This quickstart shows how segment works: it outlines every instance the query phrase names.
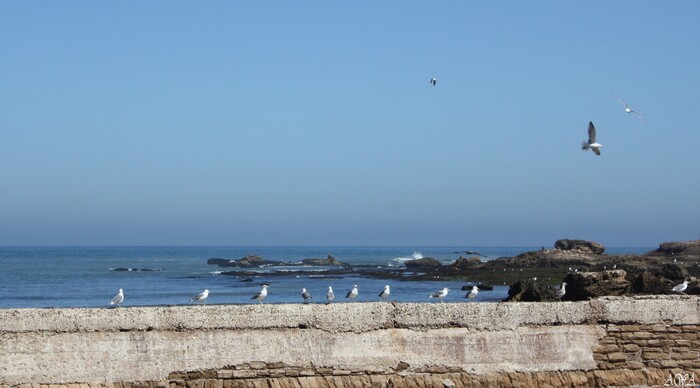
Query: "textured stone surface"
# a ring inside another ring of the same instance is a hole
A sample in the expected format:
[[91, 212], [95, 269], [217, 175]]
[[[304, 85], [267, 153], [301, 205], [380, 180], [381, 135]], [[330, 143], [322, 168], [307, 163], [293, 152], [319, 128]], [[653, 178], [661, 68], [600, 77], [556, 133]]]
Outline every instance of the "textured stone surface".
[[657, 379], [682, 370], [700, 377], [699, 298], [691, 296], [654, 296], [629, 298], [609, 297], [583, 302], [538, 303], [448, 303], [416, 304], [364, 303], [323, 305], [195, 306], [101, 309], [0, 309], [0, 385], [94, 383], [107, 387], [150, 387], [325, 386], [428, 386], [450, 379], [457, 386], [495, 386], [662, 385]]

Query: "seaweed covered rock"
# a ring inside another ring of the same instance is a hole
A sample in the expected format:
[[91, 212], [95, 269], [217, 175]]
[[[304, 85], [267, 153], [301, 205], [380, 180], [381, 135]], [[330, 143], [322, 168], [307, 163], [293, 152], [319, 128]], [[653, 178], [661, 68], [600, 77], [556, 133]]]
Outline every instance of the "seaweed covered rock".
[[682, 281], [688, 279], [689, 275], [688, 271], [684, 268], [676, 264], [670, 263], [665, 263], [661, 269], [657, 274], [658, 275], [670, 280], [677, 280]]
[[555, 241], [555, 249], [567, 251], [574, 250], [584, 252], [589, 252], [593, 254], [603, 254], [605, 250], [604, 246], [598, 243], [592, 241], [582, 240], [576, 240], [563, 239]]
[[669, 294], [672, 287], [671, 282], [659, 276], [647, 272], [643, 272], [632, 276], [631, 277], [631, 291], [636, 294]]
[[592, 298], [603, 296], [618, 296], [628, 294], [631, 288], [630, 282], [626, 278], [627, 273], [623, 270], [609, 270], [597, 272], [578, 272], [568, 274], [564, 280], [567, 284], [566, 300], [586, 300]]
[[465, 258], [461, 256], [456, 262], [451, 265], [452, 269], [453, 269], [457, 272], [461, 272], [468, 269], [473, 268], [482, 264], [482, 263], [479, 257], [469, 257]]

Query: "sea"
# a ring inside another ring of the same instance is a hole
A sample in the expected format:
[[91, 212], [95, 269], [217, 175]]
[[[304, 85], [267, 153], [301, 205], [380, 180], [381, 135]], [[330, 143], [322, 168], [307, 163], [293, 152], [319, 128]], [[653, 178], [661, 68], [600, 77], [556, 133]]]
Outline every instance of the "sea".
[[[207, 264], [208, 259], [215, 258], [233, 260], [256, 254], [267, 260], [299, 263], [306, 258], [326, 258], [330, 253], [339, 261], [352, 265], [401, 268], [407, 260], [431, 256], [447, 264], [456, 261], [464, 247], [422, 247], [400, 246], [383, 247], [299, 246], [240, 246], [226, 247], [204, 246], [104, 246], [16, 247], [0, 247], [0, 308], [109, 307], [109, 303], [120, 288], [124, 290], [125, 299], [122, 306], [163, 306], [191, 304], [190, 298], [208, 288], [210, 294], [206, 304], [240, 304], [259, 303], [251, 298], [265, 284], [269, 285], [268, 296], [263, 303], [304, 303], [300, 295], [303, 287], [313, 295], [312, 303], [324, 303], [327, 290], [330, 285], [336, 294], [335, 303], [347, 303], [345, 295], [356, 284], [359, 290], [358, 302], [379, 302], [378, 295], [388, 283], [391, 288], [391, 300], [401, 302], [435, 302], [427, 296], [445, 287], [451, 290], [444, 302], [466, 302], [463, 286], [472, 284], [467, 278], [461, 281], [436, 279], [427, 281], [407, 281], [370, 278], [354, 273], [339, 275], [327, 275], [325, 267], [307, 268], [306, 274], [286, 273], [296, 267], [256, 267], [254, 276], [235, 276], [222, 274], [229, 269]], [[541, 247], [468, 247], [486, 256], [481, 259], [485, 261], [503, 257], [511, 257]], [[494, 285], [493, 290], [481, 290], [476, 302], [497, 302], [507, 297], [508, 285]], [[607, 248], [605, 253], [628, 254], [640, 254], [653, 249], [648, 247]]]

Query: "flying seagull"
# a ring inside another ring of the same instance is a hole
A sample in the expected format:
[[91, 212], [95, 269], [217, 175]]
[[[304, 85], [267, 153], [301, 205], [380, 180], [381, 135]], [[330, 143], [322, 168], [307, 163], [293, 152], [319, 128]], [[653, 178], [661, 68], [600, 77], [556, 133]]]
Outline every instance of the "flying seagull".
[[477, 286], [473, 286], [472, 290], [466, 295], [465, 294], [465, 298], [469, 298], [469, 301], [476, 298], [479, 290]]
[[359, 292], [358, 290], [358, 286], [354, 284], [352, 290], [347, 293], [346, 298], [352, 299], [351, 300], [351, 302], [354, 302], [356, 297], [357, 297]]
[[645, 124], [646, 124], [646, 122], [642, 116], [637, 112], [630, 107], [625, 101], [620, 98], [613, 95], [610, 95], [614, 98], [623, 106], [626, 113], [631, 113], [635, 115]]
[[335, 296], [333, 290], [331, 286], [328, 287], [327, 298], [327, 304], [329, 304], [334, 300]]
[[466, 251], [462, 251], [452, 252], [456, 254], [461, 254], [463, 253], [467, 255], [475, 255], [485, 257], [489, 257], [486, 255], [484, 255], [478, 252], [469, 250], [464, 250]]
[[308, 300], [312, 299], [312, 295], [304, 288], [302, 288], [302, 290], [301, 295], [305, 304]]
[[563, 282], [558, 290], [556, 290], [556, 295], [559, 300], [561, 300], [561, 299], [566, 293], [565, 286], [568, 284], [565, 282]]
[[582, 143], [582, 150], [591, 149], [596, 155], [600, 155], [600, 149], [603, 145], [596, 142], [596, 130], [592, 122], [589, 122], [588, 129], [588, 141]]
[[378, 296], [383, 300], [386, 301], [388, 301], [390, 296], [390, 286], [386, 284], [382, 292], [380, 292]]
[[432, 86], [435, 86], [437, 82], [437, 79], [435, 78], [431, 78], [429, 82]]
[[204, 291], [198, 294], [190, 299], [190, 302], [200, 302], [205, 303], [205, 301], [208, 297], [209, 293], [209, 291], [210, 290], [206, 289]]
[[117, 307], [123, 302], [124, 298], [123, 289], [119, 289], [119, 290], [118, 294], [114, 296], [110, 303], [110, 305], [114, 305]]
[[268, 292], [267, 291], [268, 285], [264, 284], [266, 285], [263, 285], [261, 291], [257, 293], [252, 297], [250, 298], [253, 300], [259, 300], [261, 305], [262, 303], [263, 305], [263, 301], [266, 297]]
[[673, 287], [672, 291], [675, 292], [684, 293], [684, 292], [687, 288], [689, 282], [686, 280], [684, 280], [684, 282]]
[[428, 296], [430, 298], [438, 298], [440, 302], [443, 302], [443, 299], [447, 296], [449, 289], [445, 287], [440, 291], [433, 293]]

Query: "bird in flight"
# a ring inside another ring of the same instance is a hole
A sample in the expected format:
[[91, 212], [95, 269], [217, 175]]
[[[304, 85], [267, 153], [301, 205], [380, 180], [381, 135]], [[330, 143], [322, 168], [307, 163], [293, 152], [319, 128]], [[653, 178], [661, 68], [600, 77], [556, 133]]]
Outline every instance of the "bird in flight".
[[437, 79], [435, 78], [431, 78], [429, 82], [432, 86], [435, 86], [437, 82]]
[[623, 106], [626, 113], [631, 113], [638, 117], [645, 125], [647, 124], [643, 117], [637, 112], [630, 107], [625, 101], [620, 98], [613, 95], [610, 95], [614, 98]]
[[600, 149], [603, 145], [596, 142], [596, 130], [592, 122], [589, 122], [588, 129], [588, 141], [582, 143], [582, 150], [591, 149], [596, 155], [600, 155]]
[[463, 253], [467, 255], [475, 255], [485, 257], [489, 257], [486, 255], [484, 255], [478, 252], [469, 250], [464, 250], [466, 251], [462, 251], [452, 252], [456, 254], [461, 254]]

